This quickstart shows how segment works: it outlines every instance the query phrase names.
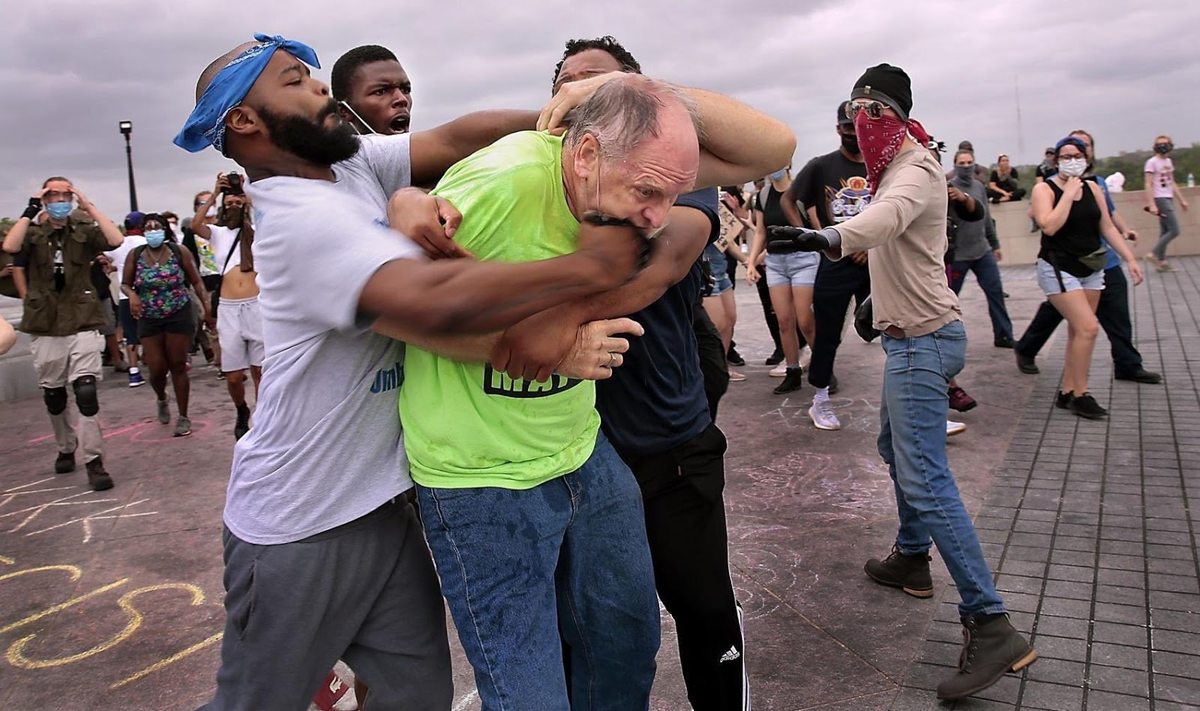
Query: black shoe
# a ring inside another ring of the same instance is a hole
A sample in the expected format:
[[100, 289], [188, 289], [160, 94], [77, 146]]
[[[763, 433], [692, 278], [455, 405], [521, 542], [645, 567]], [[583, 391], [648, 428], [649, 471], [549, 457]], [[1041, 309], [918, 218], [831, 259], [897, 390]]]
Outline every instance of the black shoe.
[[240, 440], [250, 429], [249, 421], [250, 417], [250, 408], [246, 405], [237, 406], [237, 418], [234, 431], [235, 440]]
[[1090, 394], [1086, 393], [1082, 395], [1074, 398], [1069, 405], [1069, 409], [1079, 416], [1088, 419], [1100, 419], [1106, 417], [1108, 413], [1106, 409], [1100, 406]]
[[837, 378], [835, 374], [831, 374], [829, 383], [828, 388], [828, 392], [830, 395], [838, 393], [839, 388], [839, 384]]
[[114, 483], [110, 475], [106, 472], [101, 458], [98, 457], [86, 463], [87, 476], [89, 486], [95, 491], [103, 491], [113, 488]]
[[937, 697], [942, 700], [952, 700], [974, 695], [998, 682], [1006, 673], [1019, 671], [1035, 661], [1039, 655], [1025, 638], [1014, 628], [1005, 613], [963, 618], [963, 647], [960, 655], [959, 668], [955, 676], [940, 684], [937, 689]]
[[864, 570], [868, 576], [876, 582], [886, 586], [900, 588], [907, 594], [920, 598], [931, 598], [934, 592], [929, 563], [931, 559], [928, 553], [909, 555], [902, 554], [894, 544], [891, 554], [885, 560], [871, 559], [864, 565]]
[[1056, 407], [1063, 409], [1070, 409], [1072, 403], [1075, 398], [1074, 393], [1072, 392], [1065, 393], [1060, 391], [1056, 397]]
[[746, 364], [744, 359], [738, 352], [735, 347], [731, 345], [727, 352], [727, 359], [730, 364], [740, 367]]
[[1161, 374], [1140, 369], [1134, 372], [1118, 374], [1114, 376], [1116, 380], [1128, 381], [1147, 384], [1160, 384], [1163, 379]]
[[1014, 348], [1016, 358], [1017, 366], [1020, 372], [1025, 374], [1034, 375], [1039, 374], [1040, 370], [1036, 364], [1036, 359], [1033, 357], [1026, 356]]
[[764, 365], [771, 366], [777, 365], [783, 361], [784, 355], [782, 351], [777, 349], [764, 361]]
[[801, 389], [803, 382], [803, 370], [797, 366], [796, 368], [788, 367], [784, 379], [773, 391], [777, 395], [784, 394]]
[[994, 346], [998, 348], [1011, 349], [1015, 348], [1016, 342], [1009, 336], [1002, 336], [994, 339]]
[[75, 456], [73, 452], [69, 453], [59, 453], [55, 462], [55, 472], [58, 474], [66, 474], [74, 471], [76, 467]]

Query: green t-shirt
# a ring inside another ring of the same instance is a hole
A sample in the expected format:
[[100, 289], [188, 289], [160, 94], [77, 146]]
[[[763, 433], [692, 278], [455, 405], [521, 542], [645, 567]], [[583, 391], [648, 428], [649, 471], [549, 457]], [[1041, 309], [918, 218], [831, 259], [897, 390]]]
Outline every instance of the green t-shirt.
[[[409, 346], [399, 403], [405, 443], [414, 481], [427, 487], [450, 488], [497, 487], [522, 491], [578, 469], [592, 454], [599, 427], [594, 383], [555, 376], [545, 383], [512, 379], [488, 365], [458, 363]], [[464, 216], [454, 240], [485, 261], [526, 262], [561, 256], [575, 250], [580, 225], [568, 208], [561, 173], [562, 138], [535, 132], [515, 133], [459, 162], [448, 171], [433, 192], [451, 201]]]

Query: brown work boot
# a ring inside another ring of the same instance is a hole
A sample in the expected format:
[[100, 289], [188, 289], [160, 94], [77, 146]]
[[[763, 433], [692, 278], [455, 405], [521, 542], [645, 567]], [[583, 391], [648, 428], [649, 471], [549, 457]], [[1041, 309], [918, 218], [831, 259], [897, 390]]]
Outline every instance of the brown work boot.
[[914, 555], [905, 555], [894, 545], [891, 554], [884, 560], [870, 559], [864, 567], [864, 571], [876, 582], [886, 586], [900, 588], [906, 593], [919, 598], [933, 597], [934, 591], [929, 563], [931, 559], [927, 552]]
[[101, 458], [98, 457], [86, 463], [86, 468], [89, 486], [95, 491], [103, 491], [113, 488], [114, 484], [110, 475], [106, 472]]
[[937, 689], [937, 697], [942, 700], [953, 700], [973, 695], [995, 684], [1009, 671], [1017, 672], [1036, 660], [1039, 655], [1028, 642], [1011, 624], [1005, 613], [991, 615], [981, 615], [962, 619], [964, 640], [959, 662], [959, 669], [955, 676], [940, 684]]

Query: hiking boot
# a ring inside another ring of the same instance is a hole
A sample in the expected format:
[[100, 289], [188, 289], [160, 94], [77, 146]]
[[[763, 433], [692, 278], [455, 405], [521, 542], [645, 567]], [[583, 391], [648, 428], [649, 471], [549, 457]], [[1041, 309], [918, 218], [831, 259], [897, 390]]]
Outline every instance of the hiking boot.
[[1146, 384], [1160, 384], [1163, 379], [1161, 374], [1153, 372], [1147, 371], [1143, 368], [1139, 368], [1138, 370], [1127, 373], [1121, 373], [1114, 376], [1116, 380], [1128, 381]]
[[189, 418], [181, 415], [178, 419], [174, 433], [174, 437], [184, 437], [192, 434], [192, 430]]
[[105, 469], [101, 458], [98, 457], [86, 463], [86, 467], [88, 482], [89, 486], [95, 491], [103, 491], [113, 488], [113, 480]]
[[1097, 403], [1095, 399], [1088, 393], [1085, 393], [1081, 396], [1075, 397], [1070, 403], [1068, 408], [1078, 416], [1088, 419], [1100, 419], [1107, 416], [1108, 411]]
[[954, 700], [973, 695], [997, 683], [1006, 673], [1019, 671], [1036, 660], [1039, 655], [1028, 642], [1011, 624], [1005, 613], [993, 615], [982, 615], [962, 619], [964, 640], [957, 674], [938, 686], [937, 695], [940, 700]]
[[170, 412], [168, 402], [165, 398], [157, 401], [157, 419], [162, 424], [169, 424], [170, 420]]
[[1036, 364], [1036, 359], [1022, 354], [1019, 350], [1014, 349], [1017, 366], [1020, 372], [1024, 374], [1035, 375], [1040, 373], [1040, 370]]
[[74, 452], [64, 453], [59, 452], [55, 462], [55, 472], [58, 474], [66, 474], [74, 471], [76, 467], [75, 457]]
[[1069, 409], [1075, 397], [1073, 392], [1069, 392], [1065, 393], [1060, 391], [1056, 397], [1055, 404], [1057, 408], [1064, 409]]
[[949, 389], [949, 408], [959, 412], [966, 412], [973, 409], [977, 406], [977, 401], [968, 394], [960, 387], [954, 386]]
[[786, 371], [784, 379], [773, 391], [774, 394], [779, 395], [795, 391], [801, 389], [803, 382], [803, 369], [796, 367], [789, 367]]
[[1009, 336], [1005, 335], [994, 339], [994, 346], [998, 348], [1009, 349], [1013, 349], [1016, 345], [1014, 340]]
[[886, 586], [900, 588], [907, 594], [920, 598], [931, 598], [934, 592], [929, 563], [931, 559], [927, 552], [913, 555], [905, 555], [894, 545], [891, 553], [885, 560], [871, 559], [864, 565], [864, 571], [876, 582]]
[[730, 364], [740, 367], [745, 365], [747, 363], [732, 344], [727, 351], [727, 359]]
[[777, 349], [764, 361], [764, 365], [769, 366], [776, 366], [784, 360], [784, 354], [781, 349]]
[[246, 405], [239, 405], [237, 408], [237, 418], [234, 430], [235, 440], [240, 440], [250, 429], [249, 421], [250, 415], [250, 408]]
[[835, 431], [841, 429], [841, 423], [835, 414], [828, 400], [819, 401], [815, 400], [807, 412], [817, 429], [828, 431]]

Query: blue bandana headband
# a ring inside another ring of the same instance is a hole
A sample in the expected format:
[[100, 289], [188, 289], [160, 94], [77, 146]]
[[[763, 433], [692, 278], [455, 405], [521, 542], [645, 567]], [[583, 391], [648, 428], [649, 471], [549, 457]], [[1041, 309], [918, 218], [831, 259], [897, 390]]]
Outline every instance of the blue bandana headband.
[[173, 142], [180, 147], [190, 152], [198, 152], [211, 145], [224, 154], [225, 118], [228, 112], [239, 105], [263, 71], [276, 50], [280, 48], [314, 68], [320, 68], [315, 51], [305, 44], [278, 36], [270, 36], [259, 33], [253, 37], [260, 43], [249, 48], [236, 57], [215, 76], [200, 98], [185, 124]]
[[1087, 149], [1085, 143], [1079, 138], [1072, 136], [1068, 136], [1058, 141], [1055, 146], [1055, 155], [1066, 145], [1070, 145], [1076, 147], [1085, 157], [1087, 154]]

